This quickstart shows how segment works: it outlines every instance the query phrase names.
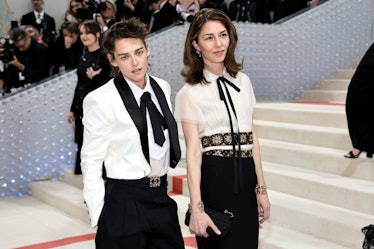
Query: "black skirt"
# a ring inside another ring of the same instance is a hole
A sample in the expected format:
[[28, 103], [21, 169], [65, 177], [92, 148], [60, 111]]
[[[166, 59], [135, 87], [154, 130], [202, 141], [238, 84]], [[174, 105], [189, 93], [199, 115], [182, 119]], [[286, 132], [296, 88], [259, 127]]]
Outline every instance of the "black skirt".
[[257, 206], [257, 200], [255, 192], [255, 188], [257, 181], [254, 162], [252, 157], [248, 158], [241, 158], [243, 171], [242, 177], [243, 181], [243, 188], [236, 194], [234, 188], [236, 182], [234, 182], [234, 159], [229, 157], [209, 156], [204, 155], [202, 160], [201, 179], [201, 196], [205, 205], [219, 210], [227, 210], [234, 213], [232, 228], [229, 234], [225, 237], [221, 238], [216, 236], [212, 236], [207, 238], [200, 237], [196, 237], [199, 249], [254, 249], [258, 248], [259, 225], [259, 220]]

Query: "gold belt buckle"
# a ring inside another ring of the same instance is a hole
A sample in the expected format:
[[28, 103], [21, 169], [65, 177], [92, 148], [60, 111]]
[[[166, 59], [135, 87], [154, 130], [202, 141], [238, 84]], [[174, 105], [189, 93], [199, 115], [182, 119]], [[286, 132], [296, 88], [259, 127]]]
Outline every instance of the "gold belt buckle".
[[161, 177], [150, 177], [149, 180], [150, 183], [150, 187], [160, 187], [161, 185]]

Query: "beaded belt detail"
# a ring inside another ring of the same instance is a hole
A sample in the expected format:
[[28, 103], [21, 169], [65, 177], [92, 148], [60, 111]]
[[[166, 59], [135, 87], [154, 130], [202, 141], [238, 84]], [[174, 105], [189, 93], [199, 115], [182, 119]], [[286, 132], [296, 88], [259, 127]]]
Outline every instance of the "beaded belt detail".
[[[234, 153], [233, 150], [215, 149], [213, 150], [206, 151], [201, 154], [206, 155], [213, 156], [228, 157], [234, 157]], [[252, 157], [252, 150], [243, 150], [245, 151], [241, 151], [241, 158], [248, 158]], [[235, 153], [238, 154], [238, 153], [239, 152]], [[238, 157], [238, 155], [235, 156]]]
[[[210, 136], [205, 136], [201, 138], [202, 145], [204, 148], [209, 147], [227, 145], [232, 145], [232, 137], [230, 133], [221, 133], [217, 134], [214, 134]], [[253, 142], [253, 137], [252, 132], [241, 132], [240, 135], [240, 144], [243, 145], [248, 144], [252, 144]], [[235, 140], [236, 142], [237, 140], [238, 134], [234, 134]]]

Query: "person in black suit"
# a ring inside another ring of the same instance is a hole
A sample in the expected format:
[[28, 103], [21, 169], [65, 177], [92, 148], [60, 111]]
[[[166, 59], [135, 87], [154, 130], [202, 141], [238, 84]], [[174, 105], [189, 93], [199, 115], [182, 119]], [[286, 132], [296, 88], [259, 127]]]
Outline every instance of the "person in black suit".
[[[98, 226], [95, 240], [97, 249], [109, 249], [122, 248], [145, 249], [155, 248], [170, 249], [184, 249], [184, 243], [178, 219], [176, 202], [167, 195], [167, 173], [170, 167], [175, 168], [179, 161], [181, 154], [178, 138], [177, 125], [171, 111], [171, 93], [170, 84], [166, 81], [148, 74], [148, 59], [150, 55], [150, 50], [145, 40], [148, 30], [148, 26], [135, 17], [115, 24], [106, 32], [103, 41], [103, 48], [109, 53], [108, 57], [112, 67], [112, 79], [86, 96], [83, 103], [83, 111], [84, 137], [81, 158], [84, 185], [83, 194], [88, 208], [92, 227]], [[106, 180], [102, 179], [102, 165], [104, 161], [107, 174]], [[155, 119], [151, 114], [156, 114]]]
[[10, 34], [10, 39], [13, 41], [14, 51], [11, 56], [4, 56], [4, 49], [0, 48], [0, 56], [4, 65], [4, 71], [0, 75], [0, 81], [4, 81], [4, 88], [5, 92], [10, 92], [11, 88], [18, 88], [23, 86], [28, 83], [35, 83], [49, 76], [48, 71], [48, 66], [46, 54], [46, 48], [28, 35], [28, 34], [23, 27], [13, 28]]
[[32, 5], [34, 10], [22, 16], [21, 21], [21, 25], [31, 25], [35, 27], [38, 31], [41, 35], [42, 34], [46, 35], [51, 33], [56, 32], [56, 26], [54, 18], [45, 13], [43, 9], [44, 5], [44, 0], [31, 0]]
[[171, 5], [168, 0], [151, 0], [151, 1], [150, 5], [153, 10], [152, 18], [151, 19], [150, 24], [150, 28], [151, 32], [154, 32], [162, 29], [173, 24], [175, 22], [177, 13], [176, 10], [175, 6]]

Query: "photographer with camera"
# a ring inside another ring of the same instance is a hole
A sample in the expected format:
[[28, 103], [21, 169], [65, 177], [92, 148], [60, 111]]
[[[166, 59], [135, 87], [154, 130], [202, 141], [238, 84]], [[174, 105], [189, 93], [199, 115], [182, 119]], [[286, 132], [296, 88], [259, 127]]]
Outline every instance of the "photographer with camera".
[[20, 27], [12, 30], [10, 34], [10, 39], [1, 38], [1, 40], [5, 40], [0, 49], [0, 59], [4, 65], [4, 71], [0, 73], [0, 85], [3, 85], [3, 91], [10, 92], [11, 88], [18, 88], [23, 86], [28, 83], [34, 83], [48, 77], [48, 68], [46, 48], [28, 35], [24, 28]]
[[117, 7], [115, 2], [111, 0], [106, 0], [105, 3], [105, 7], [104, 7], [100, 9], [100, 13], [97, 13], [95, 18], [96, 20], [100, 25], [102, 32], [104, 32], [108, 30], [116, 21], [117, 23], [116, 17]]
[[43, 41], [49, 45], [50, 45], [54, 42], [57, 37], [55, 21], [54, 18], [45, 13], [43, 8], [44, 6], [44, 0], [31, 0], [32, 8], [33, 6], [33, 11], [30, 12], [22, 16], [21, 21], [21, 25], [31, 25], [35, 27], [42, 36]]

